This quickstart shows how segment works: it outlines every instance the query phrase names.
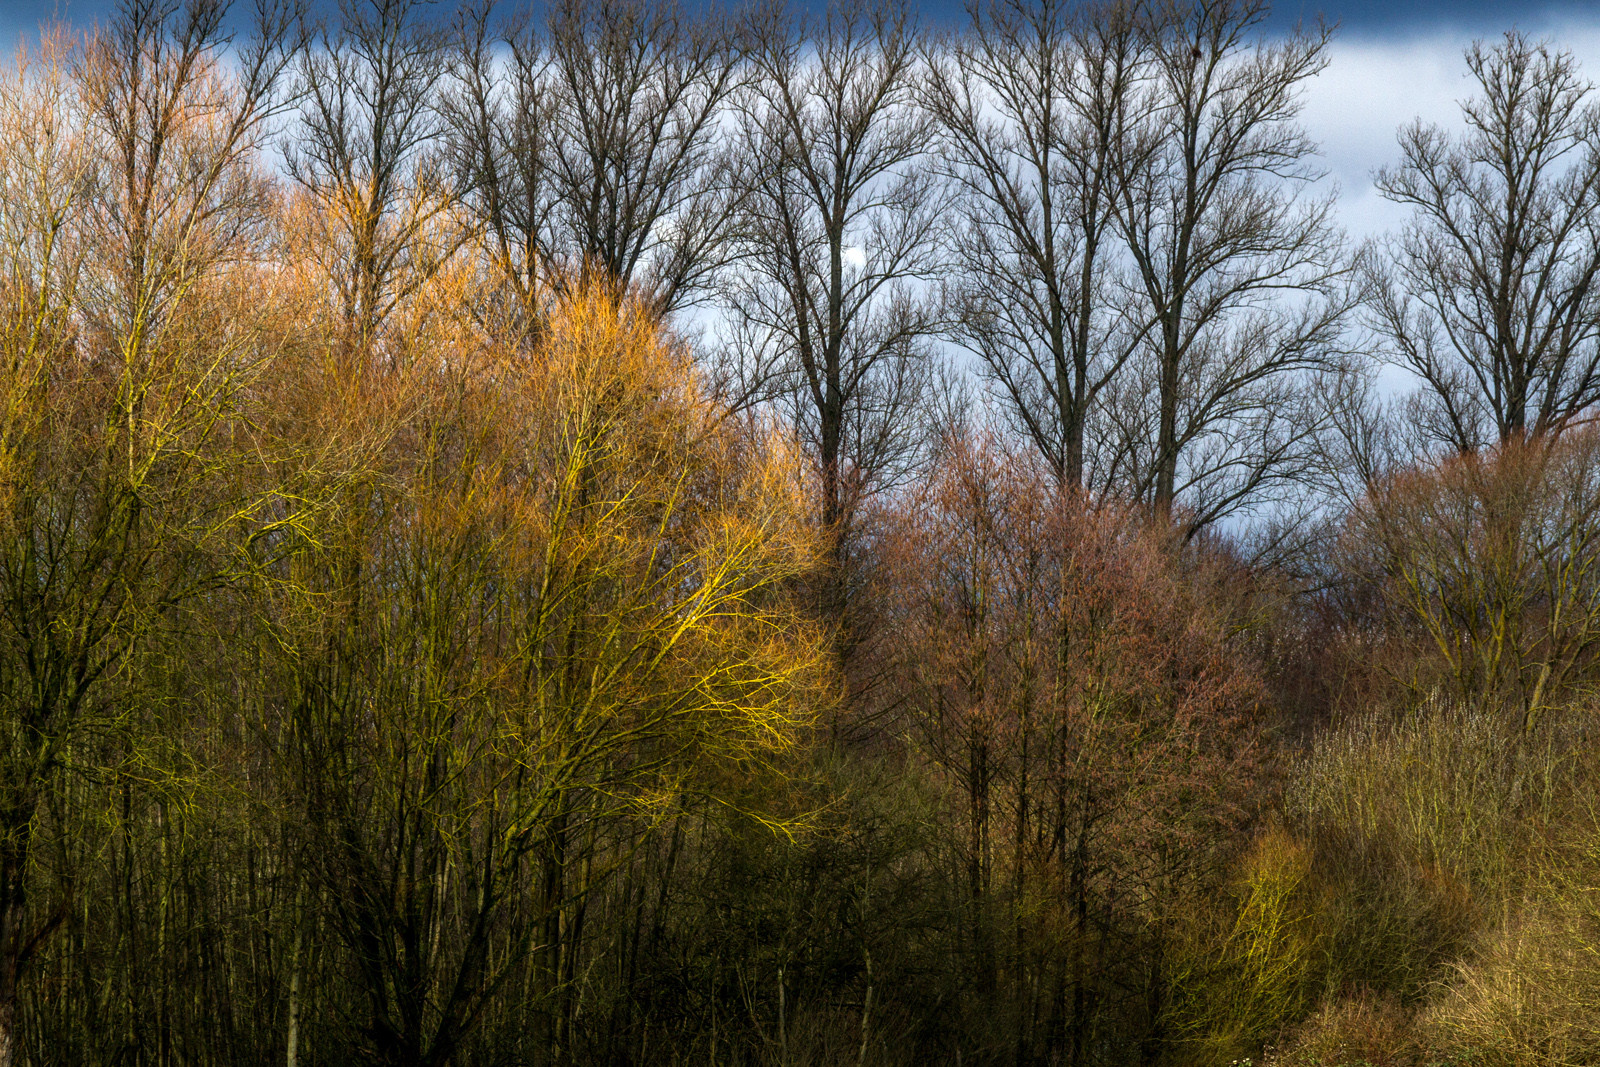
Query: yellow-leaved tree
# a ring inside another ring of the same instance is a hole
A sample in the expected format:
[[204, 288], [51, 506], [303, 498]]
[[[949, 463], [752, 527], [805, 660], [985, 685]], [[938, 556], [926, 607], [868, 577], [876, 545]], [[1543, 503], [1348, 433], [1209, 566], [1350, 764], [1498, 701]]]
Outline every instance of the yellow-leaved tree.
[[[216, 4], [130, 5], [86, 37], [58, 31], [0, 75], [0, 1067], [17, 1059], [19, 989], [30, 967], [64, 925], [71, 936], [105, 919], [81, 885], [107, 850], [70, 829], [98, 799], [119, 798], [125, 826], [147, 784], [166, 775], [146, 764], [151, 740], [164, 732], [163, 699], [154, 695], [161, 644], [182, 632], [185, 616], [235, 570], [226, 537], [255, 520], [271, 495], [240, 477], [249, 460], [238, 448], [249, 390], [277, 352], [265, 326], [280, 294], [260, 263], [270, 195], [256, 156], [284, 60], [287, 22], [264, 27], [227, 67], [214, 55], [225, 10]], [[162, 808], [159, 847], [183, 835], [182, 819]], [[127, 911], [143, 905], [130, 877], [123, 898]], [[160, 917], [170, 896], [161, 885], [153, 895]]]
[[289, 1048], [354, 1032], [376, 1063], [437, 1064], [467, 1055], [489, 1004], [516, 1003], [519, 1017], [494, 1019], [561, 1059], [585, 900], [680, 796], [702, 789], [708, 770], [761, 760], [792, 745], [821, 682], [818, 637], [791, 602], [791, 589], [816, 560], [793, 460], [778, 440], [728, 418], [702, 394], [686, 358], [636, 306], [602, 286], [581, 288], [548, 310], [547, 327], [533, 346], [475, 331], [441, 313], [411, 345], [428, 358], [327, 373], [300, 426], [347, 436], [344, 451], [322, 444], [300, 455], [360, 455], [335, 475], [342, 486], [294, 548], [268, 564], [257, 598], [266, 722], [275, 739], [279, 795], [302, 847], [306, 917], [292, 957], [312, 970], [290, 977], [292, 995], [351, 1014], [318, 1038], [298, 1003], [291, 1004]]

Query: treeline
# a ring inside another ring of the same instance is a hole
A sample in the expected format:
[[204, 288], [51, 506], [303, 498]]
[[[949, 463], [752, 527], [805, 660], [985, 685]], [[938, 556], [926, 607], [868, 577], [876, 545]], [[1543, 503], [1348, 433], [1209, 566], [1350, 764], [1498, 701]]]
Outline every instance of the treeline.
[[[1600, 107], [1568, 54], [1516, 34], [1470, 49], [1463, 133], [1408, 126], [1378, 189], [1413, 212], [1402, 230], [1364, 247], [1343, 239], [1297, 107], [1328, 61], [1327, 29], [1266, 33], [1264, 3], [984, 1], [959, 32], [931, 33], [903, 3], [697, 11], [633, 0], [558, 0], [544, 9], [350, 0], [320, 23], [289, 0], [127, 0], [103, 27], [42, 33], [0, 80], [0, 1064], [1229, 1064], [1600, 1064], [1600, 836], [1594, 691], [1600, 635], [1600, 231]], [[1374, 383], [1385, 362], [1409, 370], [1415, 391], [1388, 397]]]

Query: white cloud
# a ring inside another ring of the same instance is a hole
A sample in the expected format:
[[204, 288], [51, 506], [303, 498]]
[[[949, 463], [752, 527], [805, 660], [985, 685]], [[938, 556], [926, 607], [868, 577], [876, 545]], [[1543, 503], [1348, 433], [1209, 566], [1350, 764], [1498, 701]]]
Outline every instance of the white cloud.
[[[1382, 233], [1405, 220], [1406, 212], [1381, 198], [1372, 184], [1372, 171], [1397, 160], [1396, 135], [1399, 128], [1419, 118], [1454, 131], [1462, 128], [1458, 101], [1473, 95], [1475, 86], [1468, 74], [1462, 52], [1474, 37], [1462, 31], [1384, 40], [1356, 36], [1334, 40], [1327, 69], [1307, 85], [1302, 123], [1321, 147], [1323, 164], [1340, 189], [1339, 215], [1352, 236], [1358, 239]], [[1600, 81], [1600, 18], [1584, 21], [1569, 19], [1539, 29], [1554, 44], [1573, 53], [1587, 77]]]

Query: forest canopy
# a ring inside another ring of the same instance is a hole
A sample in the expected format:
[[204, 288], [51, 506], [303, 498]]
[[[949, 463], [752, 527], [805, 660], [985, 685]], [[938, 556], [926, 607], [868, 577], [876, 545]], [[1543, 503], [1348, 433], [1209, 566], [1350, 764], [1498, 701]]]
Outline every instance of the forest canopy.
[[975, 0], [959, 28], [926, 27], [906, 0], [716, 7], [635, 0], [517, 2], [124, 0], [103, 25], [46, 28], [0, 72], [0, 1064], [753, 1065], [1600, 1065], [1600, 725], [1600, 99], [1567, 51], [1514, 31], [1467, 49], [1460, 127], [1406, 126], [1376, 184], [1407, 221], [1368, 243], [1347, 239], [1300, 110], [1307, 84], [1331, 63], [1328, 26], [1271, 31], [1265, 0]]

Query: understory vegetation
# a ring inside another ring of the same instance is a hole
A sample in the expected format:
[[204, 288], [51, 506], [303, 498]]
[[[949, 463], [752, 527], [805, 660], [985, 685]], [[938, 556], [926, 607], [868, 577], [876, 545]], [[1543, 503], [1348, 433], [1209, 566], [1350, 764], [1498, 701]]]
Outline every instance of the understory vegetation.
[[1258, 0], [976, 0], [962, 28], [935, 32], [898, 0], [720, 11], [637, 0], [554, 0], [545, 8], [350, 0], [319, 14], [289, 1], [126, 0], [103, 26], [45, 29], [0, 74], [0, 1064], [527, 1065], [1265, 1065], [1299, 1067], [1600, 1066], [1600, 136], [1600, 102], [1566, 52], [1515, 33], [1470, 48], [1460, 129], [1408, 126], [1377, 189], [1411, 213], [1395, 233], [1359, 246], [1342, 235], [1298, 102], [1330, 57], [1325, 26], [1273, 33]]

